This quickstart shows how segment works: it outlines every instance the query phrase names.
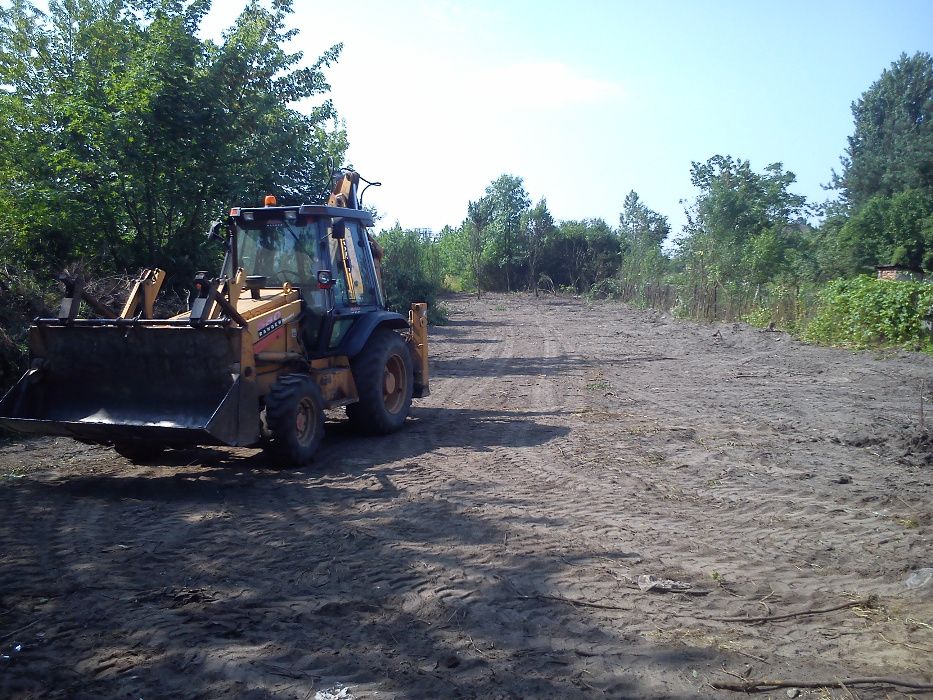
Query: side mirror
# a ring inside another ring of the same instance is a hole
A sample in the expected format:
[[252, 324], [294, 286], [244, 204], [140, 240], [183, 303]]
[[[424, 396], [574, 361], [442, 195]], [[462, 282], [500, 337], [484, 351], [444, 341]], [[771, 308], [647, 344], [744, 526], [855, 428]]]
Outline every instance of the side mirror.
[[209, 241], [222, 241], [226, 238], [222, 233], [224, 227], [224, 223], [220, 221], [214, 221], [210, 226], [207, 236]]
[[345, 223], [342, 219], [338, 219], [333, 221], [331, 231], [331, 236], [335, 239], [340, 240], [345, 238], [346, 232], [346, 227]]
[[319, 289], [331, 289], [337, 283], [330, 270], [321, 270], [317, 272], [316, 277]]

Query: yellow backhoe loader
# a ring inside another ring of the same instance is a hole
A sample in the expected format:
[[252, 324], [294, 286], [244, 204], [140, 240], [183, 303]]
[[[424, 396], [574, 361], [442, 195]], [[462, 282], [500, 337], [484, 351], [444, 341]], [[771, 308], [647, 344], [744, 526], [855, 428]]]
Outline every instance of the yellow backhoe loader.
[[[213, 224], [210, 235], [225, 239], [227, 250], [221, 274], [213, 279], [206, 271], [197, 273], [189, 312], [161, 320], [153, 317], [153, 305], [166, 274], [157, 268], [143, 271], [119, 313], [96, 300], [78, 280], [70, 279], [57, 317], [36, 319], [30, 331], [31, 364], [27, 372], [0, 402], [0, 426], [24, 433], [64, 435], [86, 442], [113, 445], [117, 452], [136, 462], [151, 459], [165, 448], [196, 445], [265, 446], [278, 466], [307, 466], [322, 441], [326, 409], [345, 405], [349, 422], [361, 432], [384, 435], [403, 426], [413, 399], [429, 395], [426, 304], [413, 304], [407, 318], [387, 310], [381, 282], [380, 251], [368, 236], [372, 215], [359, 207], [359, 174], [340, 170], [327, 205], [277, 206], [274, 197], [267, 197], [264, 208], [232, 208], [226, 221]], [[82, 308], [91, 309], [93, 318], [80, 318]]]

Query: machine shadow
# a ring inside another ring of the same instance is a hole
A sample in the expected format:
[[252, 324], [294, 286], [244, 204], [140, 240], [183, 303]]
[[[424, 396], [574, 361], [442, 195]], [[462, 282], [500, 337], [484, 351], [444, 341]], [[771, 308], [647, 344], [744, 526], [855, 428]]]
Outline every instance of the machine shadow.
[[697, 693], [688, 680], [691, 668], [715, 668], [713, 650], [656, 647], [625, 629], [626, 594], [617, 592], [620, 611], [593, 609], [571, 603], [583, 594], [564, 588], [580, 568], [605, 560], [624, 561], [639, 556], [626, 545], [554, 550], [509, 545], [531, 527], [561, 526], [535, 512], [535, 503], [515, 495], [497, 496], [498, 505], [509, 508], [510, 518], [491, 517], [461, 501], [464, 493], [483, 499], [482, 485], [455, 479], [441, 480], [429, 495], [398, 488], [389, 469], [379, 479], [343, 474], [321, 475], [312, 489], [298, 471], [243, 480], [236, 486], [203, 485], [202, 499], [144, 498], [110, 485], [106, 521], [85, 517], [73, 483], [63, 489], [29, 482], [15, 514], [51, 537], [49, 552], [10, 549], [17, 534], [4, 517], [0, 535], [5, 551], [15, 551], [0, 575], [3, 607], [11, 612], [4, 629], [34, 625], [16, 638], [28, 650], [0, 675], [0, 695], [64, 693], [67, 697], [310, 697], [317, 690], [344, 684], [364, 697], [377, 692], [408, 697], [646, 697], [691, 697]]
[[453, 448], [485, 453], [499, 447], [533, 447], [567, 435], [570, 428], [536, 422], [533, 417], [558, 415], [553, 412], [522, 412], [422, 407], [414, 410], [405, 427], [399, 432], [385, 436], [360, 436], [345, 419], [329, 422], [324, 442], [311, 466], [303, 468], [284, 468], [260, 450], [201, 447], [167, 451], [129, 473], [113, 472], [73, 475], [36, 483], [37, 488], [68, 492], [74, 497], [117, 500], [127, 498], [154, 501], [184, 500], [214, 502], [228, 498], [257, 484], [272, 483], [300, 484], [317, 489], [327, 489], [323, 481], [344, 476], [359, 476], [368, 472], [378, 479], [384, 472], [379, 466], [395, 463], [410, 464], [438, 449]]

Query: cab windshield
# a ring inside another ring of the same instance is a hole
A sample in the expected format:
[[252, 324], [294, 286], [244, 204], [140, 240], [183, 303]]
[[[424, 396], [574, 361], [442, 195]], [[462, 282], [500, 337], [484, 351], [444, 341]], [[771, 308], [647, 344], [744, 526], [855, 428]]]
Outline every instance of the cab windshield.
[[266, 276], [266, 287], [282, 286], [286, 282], [296, 286], [301, 286], [314, 283], [317, 270], [318, 226], [316, 221], [310, 219], [291, 222], [281, 219], [269, 219], [253, 222], [238, 222], [236, 228], [238, 262], [248, 275]]

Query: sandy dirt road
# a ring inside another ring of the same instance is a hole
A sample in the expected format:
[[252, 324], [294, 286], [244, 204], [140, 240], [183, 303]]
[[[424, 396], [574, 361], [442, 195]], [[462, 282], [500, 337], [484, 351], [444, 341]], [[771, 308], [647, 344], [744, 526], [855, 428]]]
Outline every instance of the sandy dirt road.
[[[783, 335], [733, 325], [703, 326], [610, 303], [587, 304], [577, 299], [492, 295], [478, 301], [461, 297], [450, 301], [451, 323], [432, 332], [432, 397], [417, 403], [405, 430], [386, 438], [356, 438], [335, 416], [315, 469], [270, 471], [257, 451], [204, 449], [172, 452], [153, 465], [132, 466], [109, 450], [52, 438], [6, 444], [0, 453], [0, 698], [312, 698], [338, 694], [358, 698], [479, 697], [742, 697], [709, 684], [763, 678], [818, 682], [870, 675], [933, 683], [933, 583], [914, 590], [904, 585], [911, 572], [932, 566], [933, 447], [920, 428], [921, 385], [933, 390], [933, 358], [904, 353], [860, 353], [804, 346]], [[803, 692], [801, 697], [906, 697], [887, 686]], [[645, 575], [692, 585], [687, 592], [642, 591], [636, 583]], [[839, 610], [755, 623], [715, 618], [767, 617], [846, 605]], [[759, 697], [788, 697], [781, 688]]]

